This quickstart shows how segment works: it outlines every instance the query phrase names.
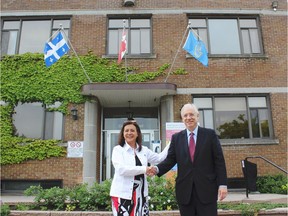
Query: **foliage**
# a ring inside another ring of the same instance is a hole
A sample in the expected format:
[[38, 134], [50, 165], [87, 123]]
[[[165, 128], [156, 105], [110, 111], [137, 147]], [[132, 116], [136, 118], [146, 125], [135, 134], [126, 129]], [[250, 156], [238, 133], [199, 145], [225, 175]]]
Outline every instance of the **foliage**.
[[32, 186], [25, 190], [24, 194], [28, 196], [35, 196], [34, 200], [36, 204], [35, 208], [44, 210], [63, 210], [70, 211], [79, 210], [86, 211], [107, 210], [111, 210], [111, 203], [109, 193], [110, 192], [111, 180], [106, 180], [100, 184], [96, 183], [90, 187], [86, 184], [78, 185], [72, 188], [61, 188], [55, 187], [48, 189], [44, 189], [39, 186]]
[[30, 209], [31, 207], [31, 206], [21, 203], [20, 203], [16, 205], [16, 209], [20, 211], [26, 211]]
[[271, 193], [284, 194], [288, 194], [287, 188], [288, 186], [288, 181], [287, 176], [286, 176], [280, 174], [276, 175], [271, 175], [260, 177], [257, 180], [256, 184], [259, 191], [259, 192], [264, 193]]
[[9, 206], [5, 204], [1, 204], [0, 207], [0, 211], [1, 209], [0, 214], [2, 216], [8, 216], [10, 213], [10, 207]]
[[173, 75], [184, 75], [189, 73], [183, 68], [178, 68], [180, 69], [175, 69], [177, 70], [173, 71]]
[[25, 190], [24, 194], [28, 196], [35, 196], [34, 200], [42, 210], [46, 210], [50, 209], [57, 210], [63, 210], [65, 206], [65, 202], [66, 202], [68, 196], [68, 192], [66, 188], [53, 187], [49, 189], [44, 189], [40, 186], [29, 186], [31, 187], [26, 190]]
[[11, 105], [8, 105], [4, 106], [0, 106], [0, 133], [1, 137], [8, 137], [13, 135], [13, 127], [12, 118], [13, 106]]
[[156, 177], [148, 178], [149, 190], [149, 206], [150, 210], [170, 210], [177, 209], [178, 207], [176, 200], [174, 182], [175, 177], [165, 177], [165, 176], [160, 178]]
[[[73, 211], [77, 210], [86, 211], [111, 211], [111, 200], [109, 194], [111, 184], [111, 180], [107, 180], [101, 183], [96, 183], [90, 187], [86, 184], [81, 184], [71, 188], [64, 188], [64, 189], [56, 187], [49, 189], [44, 189], [39, 186], [32, 186], [23, 193], [28, 196], [35, 196], [35, 205], [30, 207], [34, 209], [51, 210], [60, 210]], [[164, 177], [156, 177], [148, 178], [149, 192], [149, 207], [151, 211], [174, 210], [178, 209], [175, 196], [174, 176], [170, 177], [162, 176]], [[224, 203], [218, 202], [218, 209], [240, 211], [243, 216], [254, 215], [262, 209], [268, 209], [288, 207], [288, 204], [266, 203]]]
[[0, 146], [1, 150], [0, 164], [2, 165], [11, 164], [15, 164], [20, 163], [27, 160], [43, 160], [50, 157], [60, 157], [66, 155], [66, 148], [58, 146], [59, 140], [47, 140], [33, 139], [17, 137], [11, 137], [7, 136], [1, 138]]
[[[68, 103], [82, 103], [90, 99], [81, 94], [81, 86], [88, 83], [89, 81], [96, 82], [124, 82], [126, 78], [126, 69], [119, 65], [114, 61], [97, 57], [97, 56], [90, 52], [86, 55], [78, 56], [85, 70], [84, 72], [76, 56], [64, 56], [55, 64], [47, 68], [44, 63], [43, 54], [37, 53], [27, 53], [19, 55], [9, 55], [3, 56], [0, 63], [1, 75], [1, 79], [0, 83], [1, 87], [0, 101], [4, 101], [6, 105], [0, 107], [1, 116], [0, 120], [1, 158], [1, 164], [12, 164], [35, 159], [42, 160], [49, 157], [57, 157], [62, 156], [65, 152], [63, 148], [56, 146], [57, 141], [42, 141], [34, 139], [13, 138], [15, 131], [13, 126], [12, 117], [15, 107], [20, 103], [28, 103], [39, 102], [48, 107], [58, 102], [62, 104], [57, 108], [47, 108], [51, 111], [57, 111], [68, 114]], [[162, 75], [169, 66], [169, 64], [165, 64], [154, 72], [147, 72], [131, 74], [127, 74], [127, 82], [144, 82], [148, 80], [152, 80]], [[136, 68], [127, 68], [128, 71], [132, 70], [136, 72]]]
[[[16, 106], [20, 102], [24, 103], [35, 102], [41, 102], [46, 105], [51, 105], [58, 101], [63, 104], [57, 110], [67, 114], [67, 103], [83, 103], [87, 98], [81, 94], [80, 87], [89, 82], [88, 77], [93, 82], [123, 82], [126, 78], [125, 68], [120, 66], [114, 61], [110, 61], [96, 56], [90, 52], [86, 55], [79, 57], [85, 71], [85, 73], [75, 56], [64, 56], [55, 64], [47, 68], [44, 63], [43, 58], [43, 54], [28, 53], [19, 55], [8, 55], [3, 57], [1, 61], [1, 100]], [[158, 76], [161, 76], [170, 64], [164, 64], [155, 72], [148, 72], [146, 71], [142, 73], [128, 74], [128, 82], [143, 82], [154, 79]], [[132, 70], [130, 67], [128, 70]]]

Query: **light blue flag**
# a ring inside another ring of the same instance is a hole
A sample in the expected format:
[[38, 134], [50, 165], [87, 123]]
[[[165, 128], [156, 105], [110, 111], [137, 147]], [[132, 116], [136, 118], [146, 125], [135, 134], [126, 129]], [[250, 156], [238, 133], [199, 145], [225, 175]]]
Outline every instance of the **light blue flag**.
[[70, 48], [68, 45], [61, 32], [59, 32], [55, 38], [51, 41], [45, 44], [44, 51], [44, 60], [47, 67], [51, 66], [53, 64], [59, 60], [62, 56], [70, 50]]
[[199, 61], [205, 66], [207, 67], [208, 65], [208, 54], [204, 43], [203, 42], [203, 41], [197, 39], [194, 34], [190, 31], [189, 32], [189, 33], [183, 48], [185, 50], [195, 58]]

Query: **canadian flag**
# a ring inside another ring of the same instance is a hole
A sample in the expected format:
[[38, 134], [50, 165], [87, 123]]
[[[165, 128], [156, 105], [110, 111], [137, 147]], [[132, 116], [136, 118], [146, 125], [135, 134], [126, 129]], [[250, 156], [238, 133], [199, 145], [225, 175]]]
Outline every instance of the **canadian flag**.
[[125, 29], [123, 29], [121, 42], [118, 56], [118, 64], [120, 64], [122, 59], [124, 56], [126, 52], [127, 44], [126, 37], [126, 33]]

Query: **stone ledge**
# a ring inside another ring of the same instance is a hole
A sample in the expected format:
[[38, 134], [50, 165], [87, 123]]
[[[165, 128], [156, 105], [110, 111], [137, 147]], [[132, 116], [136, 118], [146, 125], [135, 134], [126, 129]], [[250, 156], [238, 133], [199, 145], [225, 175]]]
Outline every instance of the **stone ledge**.
[[[20, 211], [12, 210], [9, 216], [61, 216], [112, 216], [112, 212], [97, 212], [73, 211], [69, 212], [65, 211]], [[264, 210], [260, 210], [258, 214], [258, 216], [287, 216], [288, 210], [288, 208], [276, 208], [278, 209]], [[180, 215], [179, 211], [175, 210], [177, 211], [150, 211], [150, 216], [180, 216]], [[241, 216], [241, 211], [229, 210], [218, 210], [218, 216]]]

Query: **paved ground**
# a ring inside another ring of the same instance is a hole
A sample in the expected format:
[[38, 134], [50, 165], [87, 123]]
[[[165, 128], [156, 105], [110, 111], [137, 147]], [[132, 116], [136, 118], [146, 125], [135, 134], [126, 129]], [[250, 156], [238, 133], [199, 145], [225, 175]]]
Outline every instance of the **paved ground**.
[[[221, 201], [221, 202], [225, 203], [226, 202], [234, 202], [251, 203], [255, 202], [262, 203], [288, 203], [288, 195], [272, 194], [271, 194], [250, 193], [247, 198], [245, 192], [229, 192], [228, 195], [225, 200]], [[8, 204], [26, 203], [33, 202], [34, 197], [25, 196], [17, 194], [1, 194], [1, 199], [2, 203], [10, 203]]]

